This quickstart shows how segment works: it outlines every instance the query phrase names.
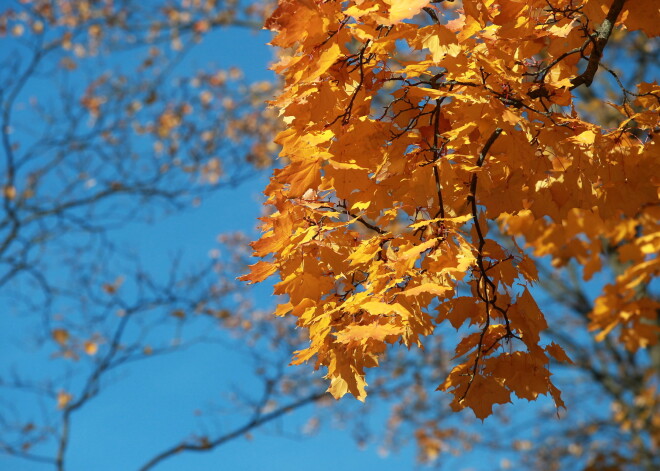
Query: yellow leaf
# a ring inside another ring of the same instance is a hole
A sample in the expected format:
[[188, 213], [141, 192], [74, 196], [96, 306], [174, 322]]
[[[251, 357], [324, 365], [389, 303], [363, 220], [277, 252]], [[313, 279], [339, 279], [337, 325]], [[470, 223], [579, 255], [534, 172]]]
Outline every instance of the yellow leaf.
[[318, 188], [320, 181], [320, 162], [318, 158], [311, 158], [301, 161], [293, 162], [283, 169], [275, 172], [278, 180], [285, 184], [289, 183], [289, 197], [300, 197], [310, 188], [314, 189]]
[[326, 72], [335, 62], [339, 58], [341, 54], [341, 49], [337, 43], [332, 43], [320, 56], [313, 74], [311, 74], [305, 79], [310, 80], [319, 76]]
[[503, 113], [503, 117], [504, 121], [508, 123], [513, 126], [514, 126], [520, 122], [522, 118], [517, 114], [511, 110], [512, 109], [506, 108]]
[[362, 201], [354, 203], [351, 207], [351, 211], [362, 211], [367, 209], [371, 205], [371, 201]]
[[524, 256], [517, 266], [524, 278], [529, 281], [533, 282], [538, 280], [538, 271], [534, 262], [530, 257]]
[[448, 222], [459, 226], [463, 224], [472, 219], [472, 215], [464, 215], [464, 216], [445, 218], [438, 218], [427, 220], [419, 221], [415, 223], [408, 226], [411, 229], [415, 230], [429, 225], [438, 223], [443, 222], [447, 223]]
[[580, 134], [569, 139], [571, 141], [580, 144], [589, 145], [593, 145], [594, 141], [595, 141], [596, 135], [592, 130], [588, 130], [581, 133]]
[[344, 396], [348, 391], [348, 384], [345, 380], [340, 377], [333, 377], [329, 386], [328, 391], [332, 394], [335, 399], [338, 399]]
[[360, 305], [360, 308], [368, 312], [373, 315], [388, 315], [394, 313], [406, 318], [410, 317], [410, 312], [403, 306], [399, 303], [395, 303], [389, 304], [384, 302], [374, 301], [370, 301]]
[[248, 284], [252, 284], [260, 282], [264, 280], [274, 273], [277, 269], [276, 265], [272, 263], [263, 261], [260, 261], [255, 264], [249, 266], [250, 273], [242, 276], [237, 279], [244, 281], [248, 281]]
[[418, 259], [421, 254], [427, 250], [433, 249], [437, 246], [438, 242], [438, 238], [434, 238], [423, 242], [405, 251], [398, 257], [402, 260], [414, 260]]
[[95, 355], [98, 351], [98, 344], [95, 343], [91, 341], [88, 341], [84, 342], [83, 346], [85, 353], [91, 356]]
[[381, 248], [380, 240], [373, 238], [362, 241], [358, 248], [348, 256], [348, 260], [351, 264], [353, 266], [370, 261]]
[[414, 16], [430, 3], [430, 0], [386, 0], [391, 6], [389, 10], [389, 19], [390, 25], [397, 23]]
[[3, 189], [4, 197], [10, 200], [14, 199], [16, 195], [16, 190], [15, 186], [9, 185], [5, 185]]
[[362, 375], [357, 374], [350, 378], [350, 382], [342, 377], [331, 377], [331, 384], [328, 390], [333, 396], [335, 399], [339, 399], [350, 391], [359, 401], [364, 402], [366, 398], [366, 393], [365, 388], [367, 384]]
[[63, 409], [70, 403], [73, 398], [73, 396], [67, 392], [65, 391], [60, 391], [57, 395], [57, 408], [59, 409]]
[[425, 283], [418, 286], [404, 290], [401, 294], [405, 296], [417, 296], [422, 293], [435, 295], [436, 296], [444, 296], [448, 293], [453, 292], [453, 288], [449, 286], [445, 286], [434, 283]]
[[462, 48], [457, 42], [456, 35], [446, 27], [441, 25], [434, 25], [420, 29], [420, 34], [422, 41], [422, 47], [428, 48], [432, 55], [432, 61], [439, 62], [446, 55], [455, 57], [462, 53]]
[[402, 332], [402, 327], [390, 324], [382, 324], [378, 322], [374, 322], [366, 325], [350, 325], [345, 329], [335, 334], [337, 342], [345, 344], [358, 343], [363, 343], [368, 340], [374, 340], [380, 342], [385, 341], [387, 337], [400, 335]]

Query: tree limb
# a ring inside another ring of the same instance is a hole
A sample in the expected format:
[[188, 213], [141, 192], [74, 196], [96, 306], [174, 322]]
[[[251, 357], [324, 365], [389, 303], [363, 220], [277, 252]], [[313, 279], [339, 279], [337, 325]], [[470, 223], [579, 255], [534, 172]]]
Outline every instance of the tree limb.
[[276, 419], [292, 411], [319, 400], [328, 394], [324, 391], [315, 393], [279, 408], [274, 411], [264, 415], [258, 414], [250, 421], [238, 428], [211, 441], [202, 441], [198, 443], [181, 443], [171, 447], [158, 454], [139, 469], [139, 471], [146, 471], [152, 469], [162, 461], [182, 452], [186, 451], [205, 452], [210, 451], [224, 444], [245, 434], [253, 429]]
[[595, 33], [595, 37], [592, 38], [593, 48], [588, 60], [587, 66], [584, 72], [580, 75], [571, 79], [573, 85], [569, 88], [572, 90], [582, 85], [590, 86], [598, 69], [605, 47], [610, 37], [615, 24], [624, 6], [626, 0], [614, 0], [605, 19]]

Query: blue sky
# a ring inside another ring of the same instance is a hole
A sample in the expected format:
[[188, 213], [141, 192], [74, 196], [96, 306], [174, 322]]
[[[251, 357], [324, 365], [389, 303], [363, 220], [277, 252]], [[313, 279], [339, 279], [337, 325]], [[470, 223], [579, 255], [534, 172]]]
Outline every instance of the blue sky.
[[[232, 408], [225, 398], [235, 385], [248, 389], [261, 385], [250, 373], [251, 367], [237, 351], [202, 345], [174, 355], [154, 358], [122, 369], [95, 399], [87, 404], [73, 419], [67, 470], [113, 471], [135, 469], [154, 454], [186, 437], [191, 431], [214, 430], [230, 430], [244, 417], [221, 416], [200, 427], [204, 421], [195, 416], [195, 410], [213, 403]], [[209, 453], [188, 453], [166, 461], [156, 468], [161, 471], [226, 469], [239, 470], [303, 470], [311, 468], [319, 470], [380, 468], [385, 469], [409, 469], [414, 461], [413, 450], [409, 447], [403, 452], [384, 459], [378, 456], [375, 444], [359, 451], [351, 435], [350, 425], [344, 429], [325, 426], [317, 436], [303, 438], [299, 431], [308, 419], [312, 405], [266, 428], [255, 430], [250, 439], [240, 438]], [[267, 180], [267, 174], [262, 172], [236, 188], [223, 190], [182, 212], [160, 218], [152, 223], [137, 221], [112, 232], [111, 237], [124, 248], [139, 254], [145, 268], [154, 273], [167, 270], [172, 254], [181, 254], [186, 264], [202, 263], [208, 260], [210, 250], [217, 248], [217, 234], [228, 231], [245, 231], [251, 238], [257, 235], [255, 228], [260, 211], [261, 191]], [[272, 54], [267, 45], [269, 32], [256, 33], [235, 27], [211, 34], [201, 45], [193, 49], [179, 66], [179, 71], [216, 65], [220, 68], [236, 66], [243, 70], [248, 81], [270, 79], [274, 76], [267, 68]], [[50, 359], [44, 349], [26, 340], [39, 321], [11, 307], [11, 297], [1, 293], [0, 304], [4, 303], [7, 311], [0, 319], [0, 367], [4, 373], [15, 367], [28, 377], [38, 378], [43, 371], [55, 374], [62, 369], [63, 361]], [[27, 393], [0, 389], [0, 402], [39, 422], [39, 407], [54, 409], [54, 404], [39, 402]], [[30, 462], [0, 454], [0, 469], [10, 471], [36, 471], [53, 468], [49, 465]], [[32, 95], [47, 101], [54, 84], [46, 77], [36, 79], [27, 86], [19, 101], [27, 101]], [[265, 307], [271, 303], [268, 285], [254, 289], [255, 305]], [[129, 65], [140, 57], [136, 53], [125, 53], [119, 63], [107, 62], [108, 67]], [[54, 267], [53, 276], [66, 276], [63, 270]], [[53, 448], [35, 450], [45, 454]], [[12, 39], [1, 39], [10, 46]]]

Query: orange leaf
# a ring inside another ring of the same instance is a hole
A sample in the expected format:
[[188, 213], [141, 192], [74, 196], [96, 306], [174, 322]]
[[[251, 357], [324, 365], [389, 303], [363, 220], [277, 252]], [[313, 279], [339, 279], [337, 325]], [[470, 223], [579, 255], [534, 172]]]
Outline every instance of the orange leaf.
[[368, 340], [374, 340], [380, 342], [385, 341], [387, 337], [400, 335], [403, 329], [401, 327], [390, 324], [382, 324], [378, 322], [374, 322], [366, 325], [351, 325], [342, 331], [335, 334], [338, 343], [349, 344], [355, 343], [362, 344]]
[[561, 346], [553, 342], [551, 342], [545, 349], [548, 353], [558, 361], [561, 362], [573, 364], [573, 361], [570, 359]]
[[59, 345], [64, 346], [68, 341], [70, 337], [69, 333], [67, 330], [63, 329], [54, 329], [51, 333], [52, 337]]
[[85, 341], [83, 345], [85, 353], [91, 356], [95, 355], [98, 351], [98, 344], [95, 343], [91, 341]]
[[274, 273], [277, 269], [277, 265], [272, 263], [263, 261], [261, 261], [249, 266], [250, 273], [242, 276], [237, 279], [244, 281], [248, 281], [248, 284], [252, 284], [260, 282], [264, 280]]
[[389, 12], [389, 17], [390, 25], [397, 23], [414, 16], [430, 3], [430, 0], [386, 0], [391, 6]]
[[276, 172], [279, 181], [290, 185], [288, 193], [290, 197], [301, 197], [309, 188], [316, 189], [320, 184], [320, 160], [311, 158], [306, 160], [291, 163], [290, 165], [281, 170]]
[[[466, 396], [462, 400], [458, 398], [453, 401], [451, 405], [454, 410], [459, 410], [465, 407], [471, 408], [477, 418], [483, 420], [492, 414], [492, 406], [495, 404], [504, 404], [510, 402], [510, 393], [499, 381], [489, 376], [475, 375]], [[457, 392], [467, 390], [467, 382], [464, 387], [457, 390]]]
[[57, 408], [59, 409], [63, 409], [70, 403], [73, 398], [73, 396], [69, 393], [65, 391], [60, 391], [57, 395]]
[[419, 294], [426, 293], [431, 294], [437, 296], [444, 296], [448, 293], [452, 292], [453, 288], [449, 286], [440, 285], [435, 283], [425, 283], [418, 286], [404, 290], [401, 294], [405, 296], [418, 296]]

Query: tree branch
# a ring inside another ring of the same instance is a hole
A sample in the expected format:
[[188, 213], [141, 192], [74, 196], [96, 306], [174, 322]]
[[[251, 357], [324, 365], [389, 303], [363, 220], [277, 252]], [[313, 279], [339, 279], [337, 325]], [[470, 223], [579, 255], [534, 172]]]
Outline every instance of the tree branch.
[[210, 451], [224, 444], [245, 434], [253, 429], [276, 419], [290, 412], [317, 401], [328, 394], [324, 391], [312, 394], [264, 415], [256, 415], [251, 421], [236, 429], [211, 441], [204, 441], [196, 444], [190, 443], [182, 443], [171, 447], [158, 454], [139, 469], [139, 471], [146, 471], [152, 469], [158, 464], [164, 460], [185, 451], [206, 452]]
[[587, 66], [584, 72], [575, 78], [571, 79], [572, 85], [570, 89], [572, 90], [582, 85], [590, 86], [598, 69], [605, 47], [610, 37], [616, 21], [622, 10], [626, 0], [614, 0], [604, 21], [596, 31], [595, 36], [592, 40], [593, 44], [593, 48], [589, 58]]

